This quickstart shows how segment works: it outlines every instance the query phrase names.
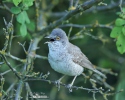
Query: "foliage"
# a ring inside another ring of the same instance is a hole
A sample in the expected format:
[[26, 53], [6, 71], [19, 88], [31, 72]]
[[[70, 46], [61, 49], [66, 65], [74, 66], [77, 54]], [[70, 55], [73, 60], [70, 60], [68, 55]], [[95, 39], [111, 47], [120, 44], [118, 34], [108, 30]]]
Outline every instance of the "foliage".
[[[43, 95], [53, 100], [103, 100], [124, 100], [124, 90], [123, 92], [125, 81], [124, 77], [125, 75], [124, 71], [125, 61], [124, 55], [125, 49], [125, 12], [125, 8], [123, 8], [125, 4], [124, 0], [60, 0], [2, 0], [0, 3], [0, 21], [1, 19], [0, 28], [0, 99], [7, 100], [33, 100]], [[73, 86], [69, 88], [68, 85], [71, 81], [73, 77], [69, 76], [65, 77], [59, 85], [56, 80], [63, 76], [52, 69], [47, 61], [48, 49], [47, 45], [43, 45], [46, 40], [43, 38], [50, 33], [56, 27], [62, 28], [66, 32], [70, 42], [80, 47], [82, 52], [84, 53], [95, 66], [95, 68], [103, 73], [107, 76], [107, 80], [98, 75], [88, 70], [84, 69], [84, 74], [78, 76]], [[117, 49], [116, 51], [115, 43], [116, 42]]]
[[117, 39], [116, 40], [116, 45], [118, 50], [121, 54], [125, 53], [125, 41], [124, 43], [125, 37], [125, 8], [123, 8], [121, 13], [120, 11], [118, 14], [120, 17], [121, 18], [117, 18], [115, 22], [115, 25], [111, 32], [110, 37]]
[[13, 0], [13, 2], [16, 7], [11, 7], [11, 11], [13, 14], [17, 14], [17, 18], [16, 16], [17, 22], [21, 24], [20, 27], [20, 32], [21, 36], [26, 36], [27, 34], [27, 25], [25, 25], [30, 23], [30, 20], [27, 14], [26, 10], [28, 10], [31, 5], [32, 7], [34, 0]]

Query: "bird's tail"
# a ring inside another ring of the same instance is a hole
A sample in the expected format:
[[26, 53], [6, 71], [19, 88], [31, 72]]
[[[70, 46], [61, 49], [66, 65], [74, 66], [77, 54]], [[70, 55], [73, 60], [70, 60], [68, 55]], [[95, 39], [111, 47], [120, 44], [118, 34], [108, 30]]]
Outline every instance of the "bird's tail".
[[93, 71], [98, 74], [104, 78], [107, 78], [104, 74], [99, 71], [95, 69]]

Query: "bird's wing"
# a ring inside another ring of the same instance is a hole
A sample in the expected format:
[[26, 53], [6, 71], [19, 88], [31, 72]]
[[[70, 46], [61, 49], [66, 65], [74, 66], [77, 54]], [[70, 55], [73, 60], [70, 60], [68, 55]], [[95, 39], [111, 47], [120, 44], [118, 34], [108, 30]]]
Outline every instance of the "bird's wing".
[[[70, 43], [69, 45], [68, 52], [70, 54], [71, 54], [73, 62], [74, 62], [80, 65], [81, 66], [82, 66], [88, 69], [95, 69], [93, 65], [92, 64], [88, 59], [82, 52], [78, 47]], [[71, 48], [72, 48], [72, 49], [71, 50]]]
[[[73, 62], [79, 64], [81, 66], [93, 71], [98, 74], [104, 77], [105, 79], [106, 77], [106, 76], [97, 70], [96, 70], [94, 66], [82, 52], [79, 47], [76, 46], [70, 43], [68, 48], [68, 52], [72, 57]], [[72, 49], [71, 50], [71, 48], [72, 48]]]

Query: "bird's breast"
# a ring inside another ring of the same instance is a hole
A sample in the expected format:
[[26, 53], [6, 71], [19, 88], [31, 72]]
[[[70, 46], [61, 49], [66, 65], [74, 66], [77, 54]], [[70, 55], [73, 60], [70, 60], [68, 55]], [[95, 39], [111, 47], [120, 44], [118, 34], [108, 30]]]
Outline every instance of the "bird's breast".
[[56, 49], [54, 50], [49, 50], [49, 55], [51, 58], [52, 59], [55, 61], [58, 60], [56, 61], [61, 61], [66, 58], [66, 54], [67, 54], [65, 49], [61, 50], [62, 49]]
[[63, 74], [71, 76], [80, 75], [83, 71], [83, 67], [80, 66], [74, 63], [71, 59], [67, 53], [61, 53], [57, 52], [59, 53], [55, 52], [56, 53], [52, 52], [54, 53], [49, 53], [48, 58], [50, 64], [53, 69], [58, 72]]
[[[66, 75], [73, 76], [80, 75], [83, 71], [83, 67], [82, 67], [79, 65], [73, 62], [72, 57], [68, 52], [67, 47], [65, 46], [62, 47], [61, 45], [57, 46], [53, 45], [51, 45], [49, 46], [49, 50], [48, 59], [50, 64], [53, 69], [58, 72]], [[52, 47], [54, 46], [54, 48]]]

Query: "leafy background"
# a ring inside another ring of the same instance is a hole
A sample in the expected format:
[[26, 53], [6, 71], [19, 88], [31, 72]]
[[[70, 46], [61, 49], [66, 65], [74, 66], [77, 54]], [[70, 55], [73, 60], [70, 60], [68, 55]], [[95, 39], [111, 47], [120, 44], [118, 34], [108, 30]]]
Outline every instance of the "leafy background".
[[[91, 13], [83, 13], [82, 15], [78, 14], [76, 15], [72, 18], [67, 21], [67, 23], [77, 24], [82, 25], [93, 25], [93, 27], [90, 27], [83, 31], [81, 35], [81, 32], [78, 39], [77, 36], [74, 35], [77, 34], [81, 31], [81, 28], [77, 28], [73, 27], [70, 36], [70, 42], [80, 47], [81, 49], [84, 53], [89, 59], [92, 63], [100, 67], [108, 69], [112, 69], [113, 72], [118, 73], [118, 76], [107, 74], [107, 83], [111, 85], [115, 90], [111, 92], [113, 92], [118, 91], [122, 89], [125, 89], [125, 77], [124, 79], [125, 73], [125, 53], [124, 55], [125, 49], [125, 29], [124, 25], [125, 23], [124, 16], [122, 17], [118, 15], [122, 14], [118, 12], [120, 12], [120, 8], [119, 7], [115, 7], [115, 8], [107, 10], [98, 11], [91, 11]], [[14, 27], [14, 35], [18, 35], [19, 37], [14, 38], [12, 44], [11, 54], [20, 58], [24, 59], [26, 56], [22, 48], [18, 43], [18, 42], [23, 43], [26, 41], [26, 45], [25, 46], [27, 51], [31, 39], [33, 38], [33, 32], [35, 32], [36, 28], [36, 9], [33, 0], [3, 0], [7, 5], [9, 7], [11, 12], [15, 14], [13, 23]], [[78, 99], [79, 100], [93, 100], [92, 94], [87, 92], [83, 90], [75, 90], [74, 89], [72, 93], [69, 93], [67, 89], [65, 87], [61, 87], [60, 91], [59, 92], [55, 86], [56, 85], [51, 84], [41, 81], [33, 81], [29, 82], [31, 88], [33, 92], [42, 92], [49, 96], [51, 100], [70, 100], [68, 99], [74, 100]], [[49, 24], [58, 19], [62, 17], [66, 10], [68, 10], [69, 6], [69, 1], [67, 0], [47, 0], [45, 5], [43, 5], [44, 11], [44, 16], [47, 24]], [[62, 75], [54, 71], [50, 66], [47, 60], [41, 59], [35, 59], [34, 63], [34, 67], [33, 71], [35, 72], [39, 72], [45, 74], [49, 71], [50, 73], [48, 79], [52, 80], [56, 80], [60, 78]], [[3, 48], [5, 40], [5, 36], [3, 33], [3, 29], [5, 26], [4, 22], [3, 17], [9, 22], [11, 18], [11, 13], [4, 9], [0, 9], [0, 50]], [[48, 52], [48, 47], [43, 43], [47, 40], [43, 38], [40, 42], [39, 45], [40, 48], [37, 50], [37, 54], [44, 56], [47, 56]], [[10, 72], [4, 76], [6, 80], [5, 79], [4, 90], [6, 90], [9, 86], [10, 84], [14, 82], [15, 78], [16, 78], [12, 72]], [[90, 83], [89, 82], [85, 82], [83, 76], [80, 76], [76, 79], [75, 84], [77, 86], [81, 86], [89, 88], [92, 88]], [[123, 90], [123, 92], [116, 94], [112, 96], [109, 96], [108, 100], [124, 100], [125, 98], [125, 93]], [[70, 83], [73, 78], [74, 77], [68, 77], [67, 75], [67, 77], [63, 79], [63, 83], [67, 83], [66, 84]], [[94, 27], [94, 25], [97, 26], [95, 25], [100, 24], [109, 26], [113, 26], [113, 29], [107, 28], [98, 27]], [[14, 66], [16, 66], [21, 63], [20, 62], [10, 59], [9, 58], [9, 62]], [[2, 65], [1, 67], [0, 65], [0, 71], [1, 73], [9, 69], [6, 65]], [[103, 2], [107, 3], [107, 5], [111, 4], [111, 1], [115, 2], [116, 4], [119, 0], [106, 0]], [[68, 35], [70, 27], [62, 27], [62, 28], [67, 34]], [[96, 94], [96, 99], [98, 100], [102, 100], [102, 96], [100, 94]], [[59, 15], [54, 15], [57, 11]], [[18, 70], [22, 69], [19, 65]], [[80, 4], [84, 1], [80, 0]], [[43, 0], [43, 4], [44, 4], [45, 0]], [[51, 32], [50, 30], [48, 34]], [[93, 37], [95, 36], [96, 38]], [[120, 46], [122, 45], [123, 47]]]

